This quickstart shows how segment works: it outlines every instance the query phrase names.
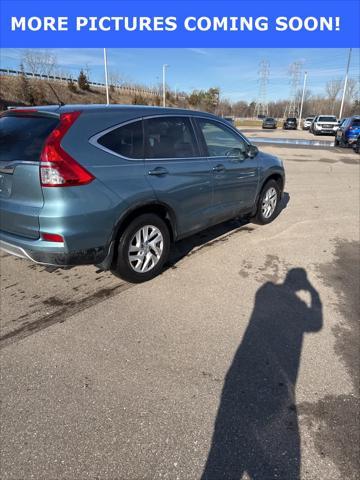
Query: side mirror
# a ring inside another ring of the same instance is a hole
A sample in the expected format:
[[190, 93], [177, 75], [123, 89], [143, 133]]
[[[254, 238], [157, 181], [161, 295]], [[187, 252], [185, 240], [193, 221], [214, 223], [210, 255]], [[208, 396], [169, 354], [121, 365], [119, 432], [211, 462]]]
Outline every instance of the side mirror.
[[242, 150], [241, 148], [233, 148], [226, 152], [226, 156], [236, 161], [237, 160], [241, 160], [239, 161], [245, 160], [246, 156], [247, 156], [247, 152]]
[[247, 153], [249, 158], [255, 158], [259, 151], [257, 146], [253, 145], [250, 145]]

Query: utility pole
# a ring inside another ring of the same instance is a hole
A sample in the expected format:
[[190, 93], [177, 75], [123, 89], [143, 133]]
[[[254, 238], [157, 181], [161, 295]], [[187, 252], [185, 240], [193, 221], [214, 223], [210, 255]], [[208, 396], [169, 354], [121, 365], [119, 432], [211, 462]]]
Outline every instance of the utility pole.
[[104, 57], [104, 67], [105, 77], [106, 93], [107, 105], [111, 104], [110, 103], [109, 90], [108, 82], [108, 78], [107, 59], [107, 55], [106, 48], [103, 49]]
[[163, 107], [166, 107], [166, 69], [170, 66], [167, 64], [163, 64], [163, 86], [162, 90], [163, 96]]
[[344, 84], [343, 92], [340, 110], [339, 117], [340, 120], [342, 117], [343, 109], [345, 98], [347, 86], [348, 79], [348, 75], [351, 58], [352, 48], [350, 48], [349, 51], [348, 59], [345, 77]]
[[304, 98], [305, 94], [306, 86], [307, 77], [307, 73], [305, 70], [304, 75], [304, 77], [303, 88], [301, 102], [300, 110], [299, 121], [299, 125], [301, 124], [303, 109]]
[[255, 116], [262, 115], [268, 115], [267, 89], [268, 80], [269, 76], [269, 62], [266, 60], [262, 60], [259, 65], [258, 73], [259, 77], [258, 81], [259, 83], [259, 90], [258, 99], [256, 103], [255, 110]]

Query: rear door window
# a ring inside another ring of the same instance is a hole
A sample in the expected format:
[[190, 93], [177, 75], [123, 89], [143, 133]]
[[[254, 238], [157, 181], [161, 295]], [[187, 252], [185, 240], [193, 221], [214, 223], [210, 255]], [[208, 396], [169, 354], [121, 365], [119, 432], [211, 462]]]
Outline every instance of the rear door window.
[[186, 117], [157, 117], [144, 120], [145, 132], [145, 154], [146, 158], [156, 158], [160, 159], [167, 158], [190, 158], [199, 156], [198, 148], [190, 119]]
[[124, 157], [134, 159], [139, 159], [144, 158], [143, 153], [143, 133], [142, 120], [133, 122], [114, 129], [100, 137], [96, 142], [111, 152], [115, 153]]
[[0, 161], [4, 161], [8, 162], [17, 160], [34, 161], [40, 161], [40, 156], [42, 148], [46, 138], [56, 126], [59, 120], [55, 116], [54, 118], [41, 116], [24, 116], [7, 115], [0, 117]]

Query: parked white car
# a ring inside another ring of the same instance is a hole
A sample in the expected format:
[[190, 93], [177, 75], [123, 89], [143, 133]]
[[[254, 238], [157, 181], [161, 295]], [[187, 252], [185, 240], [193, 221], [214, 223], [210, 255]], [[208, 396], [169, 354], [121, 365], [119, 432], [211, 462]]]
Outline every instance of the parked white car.
[[339, 127], [339, 124], [336, 116], [330, 115], [319, 115], [313, 121], [310, 128], [311, 132], [315, 135], [326, 134], [331, 135], [335, 135]]
[[309, 130], [310, 127], [314, 118], [315, 117], [306, 117], [303, 122], [302, 129], [305, 130]]

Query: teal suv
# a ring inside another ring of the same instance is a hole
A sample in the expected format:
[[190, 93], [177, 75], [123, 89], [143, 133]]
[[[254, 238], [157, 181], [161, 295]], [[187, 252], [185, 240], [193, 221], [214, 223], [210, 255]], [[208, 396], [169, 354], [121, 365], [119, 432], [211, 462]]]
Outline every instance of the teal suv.
[[95, 264], [104, 269], [110, 269], [127, 281], [138, 282], [149, 280], [161, 271], [168, 256], [171, 243], [233, 217], [245, 214], [261, 224], [267, 224], [277, 216], [285, 180], [283, 162], [276, 157], [262, 152], [228, 122], [208, 113], [176, 109], [136, 106], [75, 105], [15, 108], [3, 113], [0, 118], [0, 247], [7, 252], [39, 263], [60, 266]]

